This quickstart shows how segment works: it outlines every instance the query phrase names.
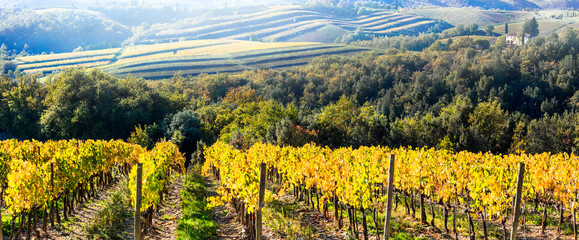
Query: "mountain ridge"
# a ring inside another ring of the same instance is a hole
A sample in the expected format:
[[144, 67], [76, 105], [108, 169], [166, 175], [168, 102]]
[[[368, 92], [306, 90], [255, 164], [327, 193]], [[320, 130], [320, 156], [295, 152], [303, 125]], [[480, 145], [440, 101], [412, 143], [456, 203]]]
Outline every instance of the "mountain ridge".
[[579, 8], [579, 1], [573, 0], [436, 0], [414, 1], [403, 1], [393, 0], [388, 2], [388, 4], [400, 5], [404, 7], [418, 7], [422, 6], [427, 7], [479, 7], [485, 9], [517, 10], [534, 9], [565, 9], [572, 8], [576, 9]]

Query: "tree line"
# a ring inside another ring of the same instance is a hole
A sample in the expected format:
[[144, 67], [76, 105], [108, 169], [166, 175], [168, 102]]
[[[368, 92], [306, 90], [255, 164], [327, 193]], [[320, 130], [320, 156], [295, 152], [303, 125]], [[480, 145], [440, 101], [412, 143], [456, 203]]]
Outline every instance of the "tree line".
[[222, 74], [191, 76], [176, 76], [170, 79], [155, 82], [132, 78], [118, 79], [97, 70], [68, 69], [43, 81], [33, 75], [4, 75], [0, 83], [0, 134], [4, 138], [66, 139], [70, 138], [127, 139], [147, 145], [164, 138], [177, 142], [185, 152], [193, 153], [199, 140], [209, 143], [221, 139], [241, 148], [248, 147], [259, 141], [287, 145], [300, 145], [311, 142], [332, 147], [372, 145], [398, 146], [430, 146], [448, 149], [503, 153], [520, 151], [535, 152], [575, 152], [579, 143], [578, 133], [579, 79], [576, 74], [579, 39], [577, 30], [567, 29], [561, 33], [531, 39], [522, 47], [504, 48], [498, 44], [485, 49], [475, 48], [474, 40], [466, 38], [453, 41], [453, 48], [441, 49], [431, 47], [419, 53], [389, 49], [382, 54], [366, 53], [351, 57], [330, 56], [317, 58], [306, 66], [285, 70], [259, 69], [236, 74]]

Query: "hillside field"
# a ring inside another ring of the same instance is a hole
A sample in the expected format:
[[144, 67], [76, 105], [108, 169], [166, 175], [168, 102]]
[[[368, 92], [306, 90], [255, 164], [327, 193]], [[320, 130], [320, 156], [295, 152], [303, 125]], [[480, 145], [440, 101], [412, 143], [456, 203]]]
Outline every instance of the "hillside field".
[[314, 57], [333, 54], [348, 55], [371, 50], [367, 48], [340, 45], [336, 44], [325, 44], [309, 42], [258, 42], [235, 40], [196, 40], [179, 42], [148, 45], [138, 45], [129, 47], [92, 51], [22, 57], [17, 59], [19, 69], [26, 73], [36, 73], [49, 74], [65, 67], [74, 67], [99, 68], [118, 77], [124, 77], [128, 75], [150, 79], [157, 79], [170, 78], [177, 72], [187, 75], [197, 75], [203, 73], [237, 72], [251, 69], [264, 68], [271, 68], [275, 69], [307, 64]]
[[409, 14], [414, 14], [428, 18], [441, 20], [449, 23], [455, 26], [461, 24], [466, 26], [474, 23], [480, 26], [489, 25], [503, 24], [506, 22], [517, 22], [524, 21], [533, 17], [535, 15], [531, 12], [519, 11], [487, 10], [484, 10], [473, 8], [427, 8], [423, 9], [413, 9], [403, 11]]
[[[215, 18], [187, 19], [171, 25], [164, 25], [161, 29], [153, 28], [145, 33], [138, 41], [142, 43], [153, 42], [167, 42], [180, 40], [211, 39], [257, 40], [266, 41], [301, 41], [303, 34], [310, 34], [309, 38], [317, 42], [332, 42], [338, 37], [347, 33], [360, 29], [367, 33], [379, 36], [390, 36], [402, 34], [415, 34], [426, 32], [435, 27], [441, 30], [453, 27], [449, 24], [416, 15], [382, 10], [363, 13], [355, 17], [348, 18], [306, 9], [298, 6], [281, 6], [254, 13], [237, 15]], [[327, 36], [335, 36], [328, 40]], [[311, 38], [312, 33], [316, 38]]]
[[[542, 37], [554, 32], [557, 33], [561, 31], [567, 27], [575, 28], [579, 28], [579, 15], [578, 17], [574, 17], [559, 19], [552, 18], [538, 19], [539, 29], [539, 33]], [[517, 22], [515, 23], [509, 23], [509, 33], [518, 33], [522, 32], [524, 22]], [[505, 32], [504, 24], [500, 24], [502, 25], [495, 26], [495, 32], [500, 34], [504, 34]]]
[[327, 14], [322, 10], [309, 10], [300, 6], [278, 6], [255, 12], [226, 15], [189, 18], [173, 23], [153, 25], [139, 33], [131, 40], [132, 44], [126, 43], [125, 47], [100, 50], [21, 57], [15, 60], [19, 69], [26, 73], [36, 73], [49, 74], [66, 67], [100, 68], [118, 77], [132, 76], [153, 79], [169, 78], [178, 72], [188, 75], [196, 75], [202, 73], [238, 72], [250, 69], [265, 68], [280, 68], [306, 64], [314, 57], [333, 54], [348, 55], [372, 49], [334, 44], [340, 38], [359, 30], [370, 36], [393, 36], [403, 34], [415, 34], [431, 31], [439, 31], [452, 27], [450, 24], [416, 15], [382, 10], [368, 10], [353, 17], [339, 17], [339, 14]]
[[505, 34], [504, 24], [508, 23], [510, 32], [521, 32], [525, 22], [534, 17], [538, 20], [540, 35], [547, 35], [553, 32], [559, 32], [567, 26], [575, 28], [579, 27], [579, 14], [577, 11], [557, 10], [521, 11], [489, 10], [484, 10], [473, 8], [426, 8], [424, 9], [416, 9], [404, 10], [405, 13], [418, 15], [432, 19], [436, 19], [447, 22], [456, 26], [460, 24], [467, 26], [473, 24], [479, 25], [479, 29], [483, 29], [487, 25], [492, 25], [495, 27], [494, 32], [498, 34]]

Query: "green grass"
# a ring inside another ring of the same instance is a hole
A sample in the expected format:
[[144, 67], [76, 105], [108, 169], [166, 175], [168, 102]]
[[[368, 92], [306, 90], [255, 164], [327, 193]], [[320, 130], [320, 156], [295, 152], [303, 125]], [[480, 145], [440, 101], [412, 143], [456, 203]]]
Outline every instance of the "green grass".
[[[416, 216], [407, 214], [404, 204], [404, 198], [400, 196], [397, 210], [393, 210], [391, 224], [391, 239], [409, 240], [422, 239], [434, 239], [441, 238], [445, 233], [444, 229], [443, 210], [441, 206], [435, 205], [434, 210], [436, 216], [434, 220], [434, 226], [430, 225], [432, 215], [430, 205], [426, 204], [426, 214], [428, 224], [420, 224], [420, 209], [417, 201], [415, 202], [416, 210]], [[276, 232], [283, 233], [281, 238], [288, 239], [308, 239], [312, 236], [319, 234], [309, 226], [303, 227], [303, 212], [311, 212], [311, 206], [306, 206], [304, 202], [293, 202], [289, 201], [283, 202], [276, 200], [267, 204], [264, 210], [264, 223]], [[367, 223], [369, 232], [369, 236], [375, 236], [377, 230], [382, 237], [384, 214], [377, 213], [378, 230], [376, 228], [372, 214], [369, 210], [367, 213]], [[537, 226], [541, 226], [542, 207], [539, 207], [537, 213], [532, 213], [533, 204], [527, 204], [526, 222], [526, 226], [532, 225]], [[468, 218], [464, 213], [463, 209], [457, 209], [457, 226], [459, 235], [463, 237], [468, 236]], [[490, 239], [503, 239], [503, 234], [502, 225], [495, 221], [487, 221], [487, 232]], [[547, 210], [547, 228], [551, 231], [556, 231], [559, 219], [558, 220], [559, 213], [556, 209], [549, 207]], [[483, 235], [482, 223], [478, 214], [473, 220], [476, 237], [482, 239]], [[565, 220], [562, 226], [561, 233], [568, 236], [573, 234], [573, 227], [570, 221]], [[453, 216], [452, 212], [450, 209], [448, 220], [449, 235], [444, 238], [453, 238], [453, 226], [452, 228]], [[362, 237], [362, 214], [360, 210], [357, 210], [356, 217], [359, 227], [360, 233], [359, 237]], [[344, 224], [342, 230], [348, 231], [348, 217], [346, 211], [343, 212]], [[328, 211], [331, 218], [334, 211], [334, 205], [330, 200], [328, 203]], [[331, 230], [336, 231], [336, 225], [332, 222]], [[507, 235], [511, 232], [507, 226]], [[570, 212], [566, 212], [565, 217], [569, 216]], [[276, 191], [274, 188], [270, 191]]]
[[[324, 233], [316, 231], [307, 218], [306, 213], [313, 213], [311, 205], [307, 205], [305, 201], [294, 201], [293, 198], [282, 198], [283, 200], [276, 199], [266, 204], [264, 211], [264, 224], [268, 226], [274, 232], [278, 233], [282, 239], [325, 239]], [[413, 218], [406, 214], [404, 207], [399, 202], [399, 208], [393, 212], [393, 217], [391, 221], [391, 239], [410, 240], [419, 240], [428, 239], [421, 236], [422, 234], [427, 236], [434, 230], [431, 226], [419, 224], [419, 220]], [[383, 228], [384, 214], [377, 212], [378, 229], [375, 225], [372, 212], [368, 211], [366, 215], [369, 236], [375, 236], [377, 230], [382, 238], [383, 236]], [[332, 201], [328, 201], [328, 213], [330, 220], [328, 225], [324, 226], [317, 226], [324, 228], [326, 232], [333, 232], [338, 231], [337, 226], [333, 219], [334, 206]], [[358, 237], [362, 238], [362, 220], [363, 216], [361, 211], [357, 210], [356, 215], [359, 231]], [[343, 224], [342, 231], [347, 232], [349, 224], [347, 212], [344, 208], [343, 213]], [[267, 183], [266, 186], [270, 191], [275, 192], [279, 191], [279, 185]], [[437, 218], [436, 219], [438, 226], [442, 226], [442, 220], [438, 218], [443, 214], [437, 212]], [[466, 227], [467, 225], [466, 220], [461, 222], [459, 218], [458, 225]], [[293, 195], [293, 190], [290, 190], [289, 194]], [[450, 224], [452, 220], [452, 215], [449, 219]], [[315, 193], [314, 195], [314, 201], [316, 201]]]
[[[542, 206], [538, 206], [535, 213], [534, 204], [527, 204], [527, 210], [525, 214], [525, 228], [529, 225], [540, 226], [542, 225], [542, 220], [543, 208]], [[555, 231], [557, 230], [559, 222], [559, 212], [556, 208], [552, 207], [547, 207], [547, 229], [552, 229]], [[564, 219], [561, 228], [561, 234], [569, 236], [573, 236], [573, 226], [572, 219], [570, 216], [572, 212], [568, 211], [564, 211]], [[566, 218], [569, 217], [569, 219]]]
[[128, 185], [128, 179], [121, 180], [119, 189], [113, 190], [108, 199], [103, 202], [102, 208], [97, 211], [94, 217], [93, 222], [83, 227], [89, 239], [124, 239], [124, 227], [123, 222], [130, 218], [132, 215], [130, 208], [131, 201], [130, 196], [130, 191]]
[[208, 207], [207, 196], [208, 192], [207, 191], [205, 179], [200, 174], [200, 170], [199, 166], [195, 166], [190, 170], [189, 170], [185, 177], [181, 194], [181, 202], [183, 213], [177, 228], [177, 239], [216, 239], [218, 225], [213, 220], [211, 208]]
[[274, 200], [267, 205], [263, 210], [264, 224], [270, 228], [275, 232], [279, 233], [285, 239], [313, 239], [315, 234], [315, 233], [311, 226], [303, 223], [299, 214], [295, 213], [304, 208], [303, 204], [296, 203], [286, 203], [278, 200]]
[[[9, 215], [8, 209], [2, 208], [2, 216], [1, 220], [2, 224], [2, 231], [4, 236], [10, 236], [13, 230], [15, 234], [18, 230], [20, 222], [21, 217], [16, 217], [14, 220], [14, 230], [11, 226], [12, 215]], [[64, 220], [64, 215], [62, 214], [63, 204], [63, 200], [61, 197], [60, 201], [56, 202], [56, 205], [59, 210], [60, 215], [61, 219], [61, 223], [59, 225], [56, 219], [54, 221], [56, 227], [64, 231], [71, 232], [71, 227], [76, 220], [79, 220], [76, 216], [68, 214], [68, 220]], [[43, 210], [38, 208], [37, 213], [37, 218], [39, 222], [36, 229], [41, 231], [42, 225], [40, 222], [43, 218]], [[23, 227], [22, 234], [26, 233], [27, 224], [28, 223], [24, 222]], [[90, 203], [94, 199], [90, 199], [86, 204]], [[50, 224], [51, 223], [47, 223], [49, 228]]]

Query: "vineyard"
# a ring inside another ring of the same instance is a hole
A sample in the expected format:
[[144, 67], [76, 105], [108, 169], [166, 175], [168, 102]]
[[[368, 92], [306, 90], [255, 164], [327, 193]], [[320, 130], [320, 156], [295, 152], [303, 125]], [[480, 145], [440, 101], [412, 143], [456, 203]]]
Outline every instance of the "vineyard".
[[[231, 39], [244, 40], [257, 39], [265, 41], [295, 41], [294, 38], [306, 33], [315, 32], [321, 28], [328, 26], [335, 26], [350, 32], [359, 29], [380, 36], [390, 36], [402, 33], [414, 33], [425, 32], [436, 24], [435, 20], [419, 16], [388, 11], [374, 11], [351, 18], [344, 18], [311, 10], [303, 9], [297, 6], [286, 6], [273, 8], [256, 13], [237, 15], [226, 18], [184, 21], [177, 26], [152, 32], [141, 39], [140, 42], [163, 42], [176, 41], [180, 39]], [[443, 29], [450, 28], [450, 24], [442, 24]]]
[[113, 48], [111, 49], [99, 50], [82, 52], [64, 53], [57, 54], [39, 55], [17, 58], [18, 68], [26, 73], [32, 73], [36, 72], [45, 73], [51, 73], [66, 67], [94, 67], [106, 65], [110, 62], [121, 49], [119, 48]]
[[17, 67], [27, 73], [39, 73], [48, 74], [66, 67], [84, 67], [89, 68], [98, 67], [109, 73], [119, 77], [133, 76], [148, 79], [157, 79], [170, 78], [178, 72], [187, 75], [197, 75], [203, 73], [211, 73], [238, 72], [251, 69], [266, 68], [283, 68], [306, 64], [317, 56], [338, 54], [343, 56], [371, 50], [367, 48], [356, 47], [333, 44], [326, 44], [303, 42], [258, 42], [234, 40], [196, 40], [179, 42], [148, 45], [140, 45], [114, 49], [61, 54], [56, 54], [24, 57], [16, 59], [21, 63]]
[[[118, 174], [131, 176], [130, 187], [135, 190], [136, 164], [140, 163], [143, 167], [142, 205], [141, 210], [145, 220], [142, 229], [144, 235], [151, 226], [154, 211], [162, 199], [162, 192], [172, 169], [184, 169], [184, 158], [175, 145], [168, 142], [159, 142], [153, 150], [148, 151], [140, 146], [119, 141], [67, 140], [42, 142], [36, 141], [27, 141], [8, 140], [0, 142], [0, 180], [5, 190], [3, 197], [6, 202], [8, 214], [12, 216], [10, 225], [11, 239], [19, 239], [26, 229], [26, 239], [30, 239], [34, 235], [38, 238], [42, 237], [37, 229], [37, 223], [42, 221], [42, 229], [45, 233], [49, 224], [54, 227], [55, 221], [60, 224], [62, 219], [67, 220], [71, 215], [75, 207], [86, 202], [95, 195], [97, 190], [111, 185]], [[131, 197], [135, 205], [135, 192]], [[20, 224], [15, 226], [15, 220]]]
[[121, 48], [19, 57], [15, 59], [19, 70], [25, 73], [51, 74], [67, 67], [86, 68], [99, 68], [118, 77], [134, 76], [149, 79], [160, 79], [173, 77], [177, 71], [187, 75], [197, 75], [203, 73], [224, 73], [263, 68], [272, 68], [277, 69], [307, 64], [312, 58], [323, 55], [348, 55], [373, 49], [332, 44], [336, 39], [358, 30], [373, 36], [390, 36], [404, 34], [418, 34], [436, 28], [438, 32], [451, 27], [451, 25], [416, 15], [385, 11], [370, 11], [351, 18], [339, 17], [295, 6], [271, 7], [264, 11], [216, 18], [200, 19], [187, 19], [172, 25], [163, 25], [162, 29], [150, 29], [142, 33], [134, 42], [138, 45], [128, 45]]
[[507, 11], [485, 10], [473, 8], [456, 8], [449, 7], [449, 8], [412, 9], [405, 11], [409, 14], [415, 14], [426, 18], [439, 19], [454, 25], [462, 24], [465, 25], [469, 25], [475, 23], [481, 26], [489, 24], [494, 25], [498, 25], [505, 22], [514, 22], [523, 21], [532, 18], [533, 13], [522, 11]]
[[[497, 155], [465, 152], [453, 153], [445, 150], [400, 148], [372, 147], [330, 149], [309, 144], [299, 148], [276, 146], [258, 143], [246, 151], [238, 150], [227, 144], [219, 142], [205, 150], [206, 162], [203, 169], [205, 174], [213, 174], [219, 178], [221, 186], [218, 190], [221, 196], [210, 199], [214, 204], [233, 203], [247, 229], [253, 228], [252, 222], [243, 219], [252, 219], [258, 208], [259, 172], [261, 162], [266, 164], [267, 180], [281, 186], [278, 191], [265, 190], [265, 204], [291, 191], [297, 199], [306, 199], [306, 204], [328, 216], [329, 205], [334, 205], [334, 218], [340, 230], [344, 225], [342, 212], [347, 211], [349, 235], [358, 238], [357, 211], [362, 213], [363, 237], [367, 239], [371, 229], [379, 238], [382, 222], [377, 215], [385, 210], [385, 187], [388, 183], [388, 157], [393, 153], [396, 157], [393, 186], [396, 193], [396, 206], [399, 201], [405, 204], [407, 214], [415, 216], [414, 202], [420, 202], [420, 219], [423, 224], [428, 224], [425, 205], [430, 204], [433, 217], [429, 224], [435, 225], [433, 205], [444, 208], [444, 230], [449, 233], [449, 215], [453, 215], [453, 238], [459, 238], [456, 226], [457, 212], [464, 212], [469, 223], [468, 232], [469, 237], [475, 237], [474, 221], [482, 222], [484, 238], [507, 236], [516, 188], [518, 165], [523, 162], [526, 166], [521, 197], [524, 217], [533, 205], [543, 207], [541, 229], [545, 231], [548, 205], [559, 210], [559, 232], [566, 213], [570, 212], [576, 229], [576, 216], [578, 185], [579, 161], [574, 155], [545, 153], [532, 155], [524, 154]], [[492, 224], [497, 226], [503, 231], [495, 232], [496, 236], [490, 236], [486, 228]], [[367, 213], [372, 215], [373, 227], [367, 222]]]

